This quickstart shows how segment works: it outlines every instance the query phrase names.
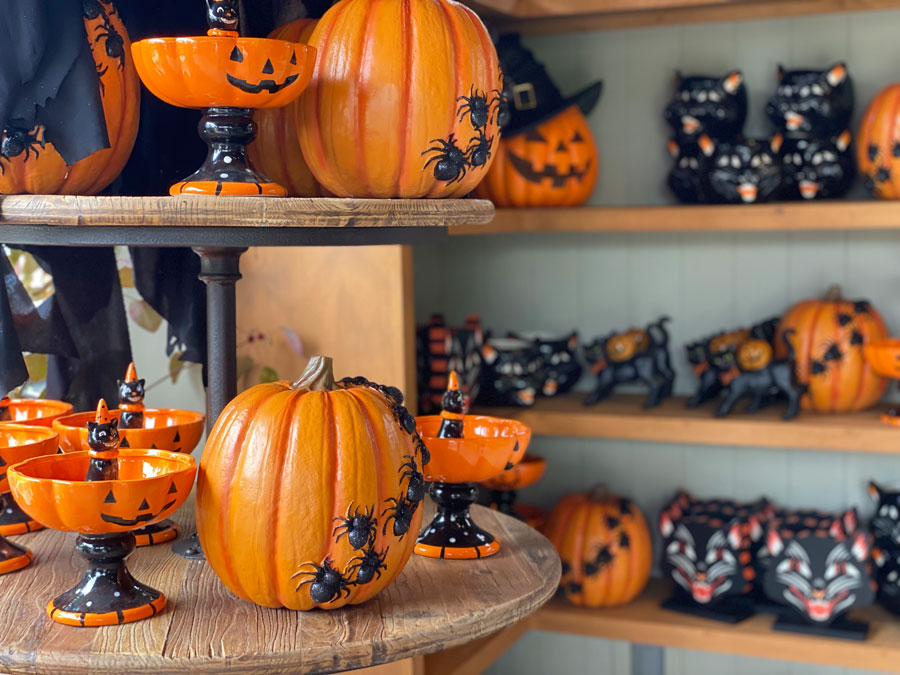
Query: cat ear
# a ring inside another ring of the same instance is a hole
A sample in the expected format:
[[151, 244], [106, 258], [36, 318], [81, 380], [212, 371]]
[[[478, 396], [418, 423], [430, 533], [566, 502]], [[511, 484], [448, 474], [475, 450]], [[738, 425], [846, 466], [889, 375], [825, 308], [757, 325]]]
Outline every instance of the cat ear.
[[482, 356], [485, 362], [490, 365], [496, 360], [497, 356], [497, 351], [493, 347], [488, 344], [484, 344], [481, 350]]
[[119, 379], [117, 379], [117, 388], [121, 388], [123, 384], [123, 381]]
[[667, 148], [669, 153], [671, 157], [676, 158], [680, 155], [680, 147], [674, 139], [669, 139], [667, 143]]
[[667, 538], [671, 535], [674, 530], [674, 525], [671, 518], [667, 512], [663, 511], [660, 516], [659, 529], [662, 536]]
[[868, 558], [870, 546], [868, 534], [860, 532], [854, 539], [850, 549], [851, 553], [857, 561], [862, 562]]
[[723, 78], [721, 82], [722, 83], [722, 87], [726, 93], [733, 95], [737, 92], [743, 81], [743, 77], [740, 70], [735, 70]]
[[785, 69], [781, 63], [780, 62], [777, 66], [777, 81], [780, 83], [783, 79], [785, 73]]
[[700, 135], [698, 139], [698, 144], [701, 150], [706, 157], [710, 157], [715, 151], [716, 147], [714, 141], [705, 133]]
[[845, 151], [849, 147], [851, 140], [851, 133], [849, 129], [843, 131], [837, 139], [836, 144], [837, 148], [841, 151]]
[[849, 535], [858, 529], [858, 516], [855, 507], [850, 507], [842, 516], [842, 521], [845, 533]]
[[770, 147], [773, 153], [778, 154], [781, 149], [783, 141], [783, 136], [779, 133], [775, 133], [770, 140]]
[[776, 530], [773, 528], [769, 530], [766, 541], [766, 545], [770, 555], [774, 557], [779, 555], [785, 547], [782, 539]]
[[879, 548], [873, 547], [872, 552], [872, 557], [877, 567], [882, 568], [887, 561], [886, 557], [882, 551]]
[[144, 387], [146, 383], [146, 380], [142, 378], [138, 380], [140, 386]]
[[743, 541], [743, 535], [739, 521], [734, 521], [729, 528], [727, 537], [730, 546], [735, 550], [740, 549]]
[[755, 542], [759, 541], [762, 536], [763, 532], [762, 527], [759, 521], [756, 517], [751, 516], [749, 519], [749, 534], [752, 541]]
[[114, 428], [118, 428], [118, 424], [119, 420], [118, 418], [111, 418], [110, 421], [110, 425]]
[[825, 74], [825, 78], [830, 86], [834, 87], [842, 83], [847, 78], [848, 74], [846, 66], [843, 62], [840, 62], [831, 67]]
[[568, 340], [568, 345], [569, 349], [573, 350], [577, 347], [578, 339], [578, 331], [573, 331]]
[[87, 428], [89, 432], [93, 431], [98, 425], [96, 422], [92, 421], [88, 421], [87, 424]]
[[881, 487], [873, 480], [869, 482], [868, 489], [868, 493], [871, 499], [875, 501], [881, 501], [883, 498], [883, 492]]

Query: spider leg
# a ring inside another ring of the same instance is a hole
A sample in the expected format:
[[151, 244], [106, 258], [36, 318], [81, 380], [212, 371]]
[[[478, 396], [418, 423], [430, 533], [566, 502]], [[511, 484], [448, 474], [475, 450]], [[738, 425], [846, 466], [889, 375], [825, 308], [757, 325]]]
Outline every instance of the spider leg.
[[317, 570], [318, 570], [318, 566], [314, 563], [310, 562], [306, 562], [301, 565], [297, 572], [296, 572], [289, 578], [294, 578], [302, 574], [310, 574], [314, 575], [317, 574], [317, 571], [313, 572], [307, 571], [303, 571], [302, 567], [311, 566]]

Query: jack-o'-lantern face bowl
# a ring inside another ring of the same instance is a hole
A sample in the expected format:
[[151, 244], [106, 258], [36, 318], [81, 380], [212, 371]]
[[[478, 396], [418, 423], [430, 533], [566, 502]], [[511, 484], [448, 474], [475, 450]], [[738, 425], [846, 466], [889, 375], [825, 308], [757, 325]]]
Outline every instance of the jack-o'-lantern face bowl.
[[416, 417], [417, 430], [431, 454], [431, 460], [422, 468], [425, 480], [449, 483], [463, 483], [483, 481], [515, 466], [523, 458], [532, 434], [528, 427], [517, 421], [486, 416], [466, 415], [463, 420], [463, 438], [437, 438], [442, 419], [440, 415]]
[[67, 402], [49, 399], [14, 399], [9, 402], [8, 408], [11, 422], [24, 425], [35, 426], [51, 427], [54, 420], [73, 413], [73, 406]]
[[[144, 448], [186, 453], [192, 452], [202, 436], [205, 418], [202, 413], [177, 409], [146, 409], [143, 414], [143, 428], [133, 429], [126, 429], [119, 426], [122, 448]], [[89, 450], [88, 439], [87, 422], [94, 420], [95, 412], [85, 412], [61, 417], [53, 422], [53, 428], [59, 435], [59, 446], [64, 453], [76, 452]], [[121, 411], [112, 409], [109, 413], [111, 418], [119, 419]]]
[[190, 108], [225, 106], [244, 108], [275, 108], [284, 106], [296, 98], [307, 86], [313, 73], [316, 49], [307, 45], [282, 40], [238, 37], [236, 32], [211, 30], [208, 36], [150, 38], [132, 43], [132, 51], [135, 67], [141, 79], [154, 95], [172, 105]]
[[871, 367], [877, 374], [887, 378], [900, 379], [900, 338], [889, 338], [866, 343], [863, 347], [865, 359]]
[[15, 499], [29, 515], [48, 528], [88, 535], [129, 532], [165, 519], [181, 506], [191, 491], [196, 471], [196, 463], [190, 455], [159, 450], [131, 449], [120, 450], [117, 458], [119, 478], [114, 480], [85, 481], [91, 459], [88, 451], [39, 457], [22, 462], [8, 470], [9, 484]]
[[502, 491], [523, 489], [536, 483], [543, 475], [546, 469], [546, 460], [537, 456], [529, 455], [524, 457], [514, 466], [480, 483], [488, 489]]
[[2, 423], [0, 427], [0, 493], [9, 492], [9, 485], [7, 477], [7, 471], [11, 466], [32, 458], [48, 455], [53, 455], [57, 452], [58, 438], [57, 433], [46, 427], [25, 425], [10, 423]]

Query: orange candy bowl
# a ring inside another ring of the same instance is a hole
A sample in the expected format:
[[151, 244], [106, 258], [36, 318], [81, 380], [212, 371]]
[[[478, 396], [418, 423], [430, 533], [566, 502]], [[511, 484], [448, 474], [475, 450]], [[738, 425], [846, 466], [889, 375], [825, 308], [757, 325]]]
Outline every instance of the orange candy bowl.
[[[145, 409], [144, 414], [144, 428], [136, 429], [119, 429], [123, 448], [142, 448], [166, 450], [176, 452], [190, 453], [196, 447], [203, 433], [205, 416], [198, 412], [176, 409]], [[59, 418], [53, 422], [53, 428], [59, 435], [59, 446], [66, 453], [88, 451], [86, 422], [94, 420], [95, 412], [83, 412]], [[120, 418], [120, 410], [110, 410], [110, 417]]]
[[546, 460], [540, 457], [528, 455], [522, 458], [520, 462], [513, 467], [500, 473], [489, 479], [480, 483], [488, 489], [499, 491], [508, 491], [521, 489], [535, 484], [543, 475], [546, 469]]
[[[888, 338], [869, 342], [863, 346], [865, 359], [877, 374], [889, 379], [900, 379], [900, 338]], [[886, 424], [900, 427], [900, 411], [892, 409], [881, 416], [881, 421]]]
[[67, 402], [49, 399], [15, 399], [10, 401], [8, 408], [12, 423], [49, 427], [55, 419], [73, 413], [73, 406]]
[[[10, 402], [9, 410], [15, 418], [27, 413], [33, 416], [26, 421], [6, 422], [0, 424], [0, 458], [4, 463], [0, 468], [0, 528], [0, 536], [18, 535], [41, 529], [41, 525], [29, 517], [15, 502], [10, 494], [6, 474], [6, 469], [16, 463], [38, 456], [56, 454], [58, 447], [58, 434], [43, 424], [43, 418], [38, 418], [32, 415], [54, 409], [59, 410], [63, 406], [72, 407], [68, 404], [55, 401], [26, 401], [30, 405], [18, 406], [19, 400]], [[53, 406], [44, 406], [39, 404], [60, 404]]]
[[114, 625], [149, 618], [165, 609], [166, 599], [162, 593], [135, 580], [125, 565], [125, 558], [135, 549], [134, 529], [163, 520], [181, 506], [189, 494], [196, 474], [196, 463], [190, 455], [159, 450], [127, 449], [117, 453], [118, 478], [113, 480], [85, 480], [93, 457], [88, 451], [39, 457], [27, 460], [8, 469], [9, 483], [15, 498], [30, 515], [46, 526], [57, 530], [78, 532], [75, 547], [89, 563], [80, 583], [50, 601], [45, 609], [52, 620], [71, 626], [93, 626]]

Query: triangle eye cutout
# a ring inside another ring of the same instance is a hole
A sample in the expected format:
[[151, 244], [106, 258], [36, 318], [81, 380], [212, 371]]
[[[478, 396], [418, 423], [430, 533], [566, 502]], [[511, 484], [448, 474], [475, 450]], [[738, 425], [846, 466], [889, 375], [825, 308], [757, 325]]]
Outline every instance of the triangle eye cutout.
[[6, 466], [7, 464], [7, 463], [1, 456], [0, 458], [0, 466]]
[[555, 150], [557, 152], [566, 152], [567, 150], [567, 146], [566, 148], [565, 144], [560, 141], [557, 146]]
[[578, 131], [575, 131], [574, 135], [571, 140], [570, 142], [574, 143], [579, 142], [584, 142], [584, 139]]
[[150, 508], [148, 503], [147, 502], [145, 498], [141, 503], [139, 507], [139, 510], [147, 510]]
[[174, 482], [175, 481], [173, 481], [170, 486], [169, 491], [168, 489], [168, 494], [172, 494], [177, 493], [177, 488]]
[[121, 442], [120, 444], [120, 448], [130, 448], [130, 444], [128, 442], [127, 437], [123, 437]]
[[112, 503], [112, 504], [116, 503], [116, 500], [112, 491], [111, 489], [106, 496], [104, 500], [104, 503]]
[[525, 137], [527, 141], [531, 141], [544, 143], [546, 140], [536, 129], [532, 129], [526, 133]]
[[151, 449], [158, 449], [156, 445], [154, 444], [156, 443], [152, 443], [151, 445]]
[[176, 433], [173, 439], [173, 442], [178, 442], [181, 440], [180, 437], [180, 432], [178, 431], [176, 431]]
[[240, 63], [244, 61], [244, 56], [241, 50], [236, 46], [235, 46], [232, 51], [230, 55], [230, 60], [236, 62]]
[[270, 74], [274, 73], [274, 68], [270, 60], [268, 58], [262, 70], [263, 74]]
[[296, 65], [297, 63], [297, 59], [296, 52], [293, 52], [290, 60], [290, 64], [292, 65]]

